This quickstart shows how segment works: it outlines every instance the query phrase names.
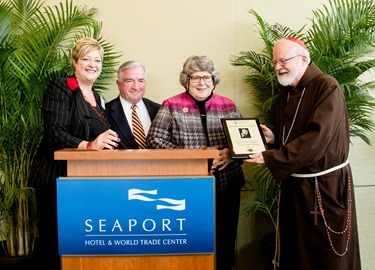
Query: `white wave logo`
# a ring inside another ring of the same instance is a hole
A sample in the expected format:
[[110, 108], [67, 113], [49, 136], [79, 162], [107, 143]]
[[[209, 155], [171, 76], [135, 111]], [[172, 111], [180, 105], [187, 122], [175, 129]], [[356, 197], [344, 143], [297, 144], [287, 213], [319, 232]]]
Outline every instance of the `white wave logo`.
[[185, 203], [185, 199], [181, 200], [177, 200], [168, 198], [151, 198], [147, 195], [157, 195], [157, 190], [149, 190], [133, 189], [129, 189], [128, 192], [128, 200], [132, 200], [151, 201], [158, 201], [164, 202], [164, 204], [158, 203], [156, 207], [158, 209], [156, 210], [165, 209], [169, 209], [179, 211], [185, 210], [186, 206]]

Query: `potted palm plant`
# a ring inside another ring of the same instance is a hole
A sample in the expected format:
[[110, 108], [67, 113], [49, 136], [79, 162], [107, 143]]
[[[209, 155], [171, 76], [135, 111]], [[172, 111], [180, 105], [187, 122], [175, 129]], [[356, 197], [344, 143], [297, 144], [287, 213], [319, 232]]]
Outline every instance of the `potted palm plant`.
[[[288, 27], [277, 24], [271, 25], [264, 21], [258, 13], [251, 9], [250, 13], [256, 17], [260, 37], [264, 44], [264, 50], [260, 53], [253, 51], [242, 51], [239, 55], [231, 57], [231, 64], [246, 69], [245, 81], [251, 86], [253, 102], [258, 111], [261, 121], [270, 127], [274, 127], [273, 118], [275, 101], [281, 90], [272, 63], [273, 44], [279, 39], [288, 36], [294, 36], [304, 41], [310, 51], [312, 60], [319, 66], [321, 70], [335, 77], [341, 85], [345, 95], [349, 117], [350, 133], [351, 138], [358, 137], [368, 144], [372, 144], [365, 132], [374, 130], [375, 125], [371, 118], [375, 105], [375, 101], [371, 94], [375, 87], [375, 81], [361, 82], [361, 76], [375, 67], [374, 51], [375, 33], [375, 3], [371, 0], [330, 0], [329, 5], [314, 11], [310, 29], [306, 30], [305, 26], [298, 30], [293, 30]], [[242, 213], [253, 214], [258, 212], [266, 214], [272, 222], [276, 231], [275, 214], [277, 207], [277, 192], [273, 192], [275, 188], [274, 180], [266, 167], [252, 167], [247, 169], [248, 174], [246, 187], [243, 191], [251, 194], [253, 200], [246, 200], [241, 206]]]
[[35, 152], [40, 143], [43, 130], [43, 122], [41, 108], [43, 94], [50, 80], [57, 76], [66, 76], [72, 73], [70, 52], [72, 45], [77, 39], [87, 36], [95, 37], [102, 45], [105, 51], [101, 76], [97, 81], [96, 89], [103, 92], [108, 79], [112, 79], [118, 62], [119, 53], [115, 52], [112, 45], [100, 37], [101, 23], [95, 19], [98, 9], [79, 8], [73, 4], [73, 0], [67, 0], [52, 7], [44, 6], [42, 0], [0, 0], [0, 225], [1, 257], [14, 257], [25, 256], [33, 254], [35, 241], [38, 234], [36, 220], [36, 202], [34, 189], [27, 186], [28, 179]]

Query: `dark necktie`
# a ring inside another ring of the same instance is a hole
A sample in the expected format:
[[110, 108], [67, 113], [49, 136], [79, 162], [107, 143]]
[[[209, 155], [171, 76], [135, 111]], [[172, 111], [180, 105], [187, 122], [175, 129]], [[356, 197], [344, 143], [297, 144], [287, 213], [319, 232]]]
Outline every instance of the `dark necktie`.
[[135, 140], [139, 146], [140, 149], [144, 149], [147, 148], [146, 140], [146, 136], [141, 122], [138, 116], [136, 111], [137, 105], [134, 104], [131, 106], [132, 110], [132, 117], [133, 135], [135, 139]]

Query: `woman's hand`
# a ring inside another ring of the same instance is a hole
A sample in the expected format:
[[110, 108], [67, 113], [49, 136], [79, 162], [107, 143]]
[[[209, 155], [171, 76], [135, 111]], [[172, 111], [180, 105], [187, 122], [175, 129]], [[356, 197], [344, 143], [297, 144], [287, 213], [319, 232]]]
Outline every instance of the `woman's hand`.
[[219, 154], [219, 157], [216, 159], [214, 159], [211, 169], [212, 174], [215, 170], [217, 170], [222, 171], [228, 164], [232, 162], [231, 156], [230, 156], [228, 147], [223, 149], [222, 150], [218, 150]]
[[94, 150], [111, 149], [111, 150], [117, 147], [118, 146], [118, 142], [120, 142], [120, 139], [115, 131], [108, 129], [108, 130], [102, 133], [93, 141], [88, 143], [86, 147], [87, 150]]

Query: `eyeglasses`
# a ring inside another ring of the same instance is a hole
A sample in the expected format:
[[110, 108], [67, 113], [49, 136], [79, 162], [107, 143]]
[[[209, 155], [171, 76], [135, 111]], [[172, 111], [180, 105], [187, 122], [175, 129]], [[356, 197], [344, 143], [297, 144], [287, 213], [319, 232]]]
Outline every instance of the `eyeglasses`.
[[209, 83], [212, 82], [212, 75], [206, 75], [204, 76], [188, 76], [189, 80], [193, 83], [199, 83], [201, 80], [202, 78], [205, 83]]
[[284, 65], [288, 63], [287, 62], [299, 56], [303, 56], [301, 55], [297, 55], [289, 58], [283, 59], [281, 59], [277, 61], [273, 61], [273, 66], [275, 66], [279, 63], [280, 65]]

